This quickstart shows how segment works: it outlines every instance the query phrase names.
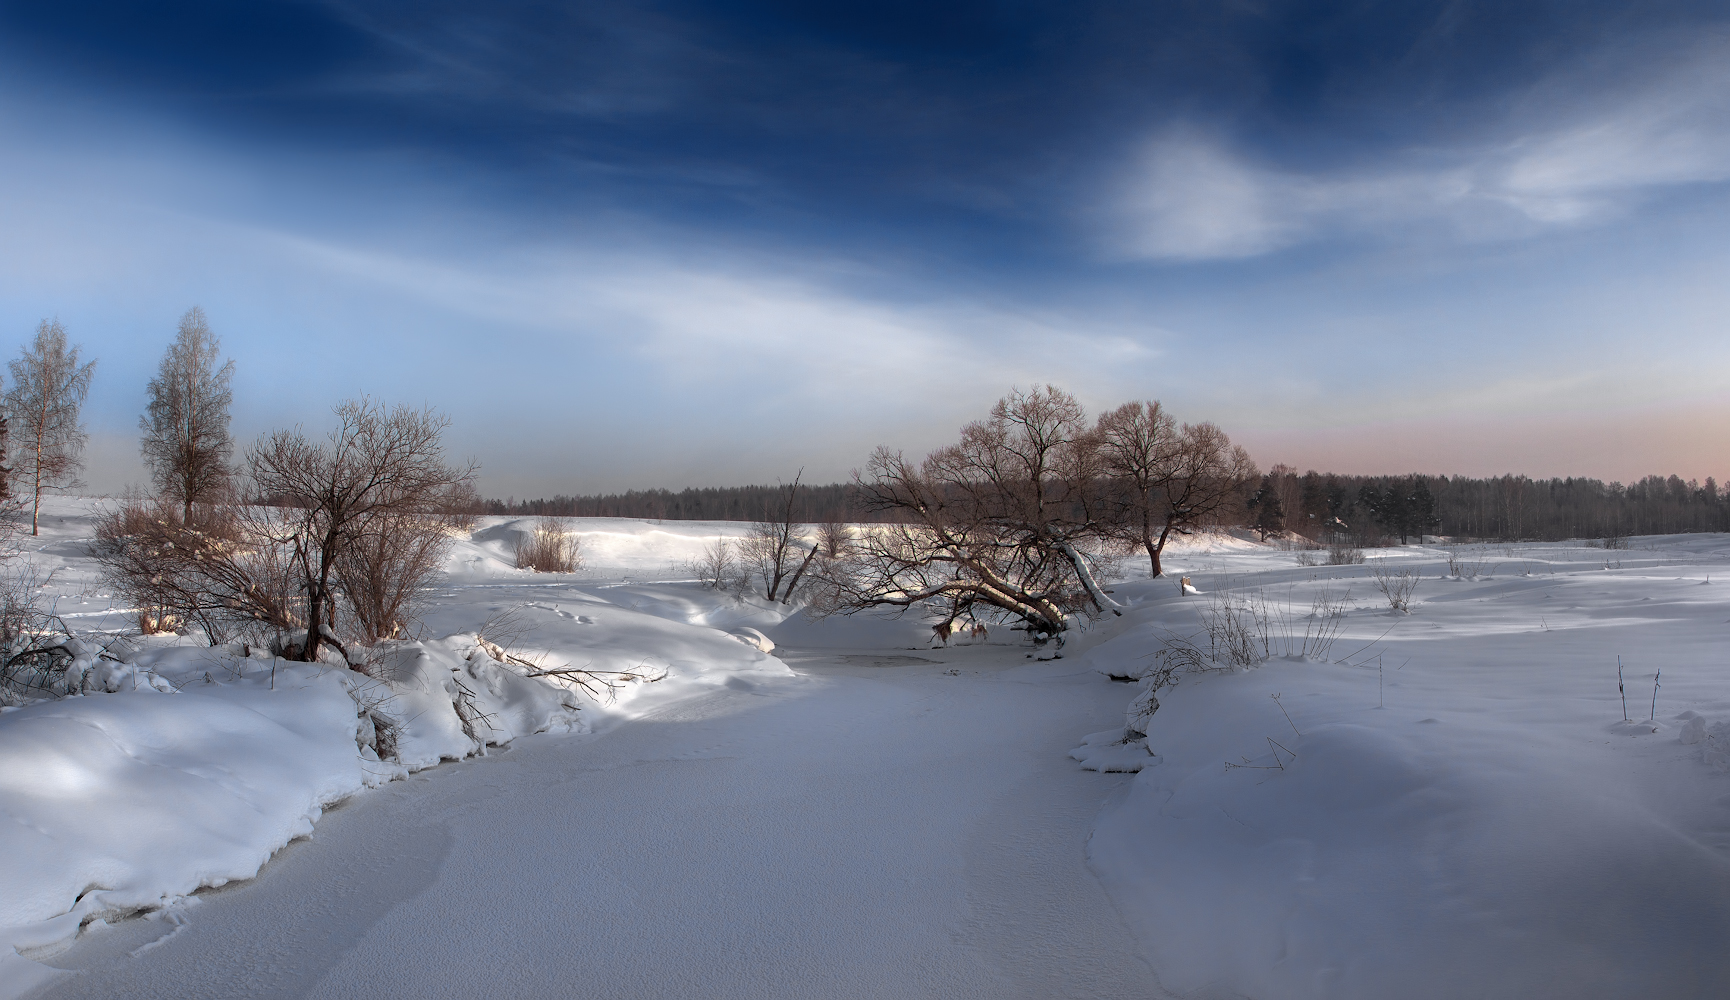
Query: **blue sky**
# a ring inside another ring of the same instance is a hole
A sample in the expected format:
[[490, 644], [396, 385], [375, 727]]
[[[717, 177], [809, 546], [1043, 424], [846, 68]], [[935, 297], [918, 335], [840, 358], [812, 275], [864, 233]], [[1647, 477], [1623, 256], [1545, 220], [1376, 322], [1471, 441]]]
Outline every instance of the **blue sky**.
[[917, 451], [945, 442], [1011, 387], [1054, 381], [1097, 410], [1131, 398], [1160, 398], [1182, 419], [1217, 421], [1261, 462], [1357, 472], [1730, 476], [1730, 16], [1719, 3], [1121, 3], [1008, 4], [0, 3], [0, 333], [21, 344], [41, 318], [57, 315], [100, 364], [88, 409], [90, 485], [106, 490], [143, 479], [134, 431], [148, 378], [186, 307], [201, 304], [237, 365], [235, 429], [243, 440], [285, 423], [323, 430], [331, 403], [361, 393], [445, 410], [455, 450], [481, 459], [486, 493], [524, 495], [844, 476], [879, 442]]

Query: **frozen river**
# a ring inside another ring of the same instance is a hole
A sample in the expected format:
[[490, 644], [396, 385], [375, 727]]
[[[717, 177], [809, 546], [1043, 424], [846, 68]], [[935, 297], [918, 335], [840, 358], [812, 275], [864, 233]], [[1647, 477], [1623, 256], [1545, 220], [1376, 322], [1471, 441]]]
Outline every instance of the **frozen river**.
[[310, 839], [291, 845], [254, 880], [201, 894], [199, 903], [160, 919], [137, 919], [88, 934], [50, 964], [82, 973], [56, 983], [43, 997], [442, 997], [566, 995], [609, 997], [1164, 997], [1086, 859], [1088, 834], [1103, 804], [1122, 791], [1129, 776], [1081, 772], [1065, 753], [1082, 734], [1120, 724], [1127, 691], [1093, 672], [1028, 660], [1013, 647], [975, 647], [916, 654], [778, 650], [797, 678], [745, 682], [668, 705], [597, 735], [528, 738], [506, 752], [424, 772], [330, 811]]

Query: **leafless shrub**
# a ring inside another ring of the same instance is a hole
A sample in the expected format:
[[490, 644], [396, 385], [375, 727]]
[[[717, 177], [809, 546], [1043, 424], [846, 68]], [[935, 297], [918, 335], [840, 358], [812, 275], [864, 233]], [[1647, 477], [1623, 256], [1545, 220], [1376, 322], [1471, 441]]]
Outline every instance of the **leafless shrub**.
[[1367, 560], [1362, 549], [1343, 539], [1336, 539], [1329, 545], [1327, 565], [1351, 565], [1362, 564]]
[[33, 644], [33, 640], [48, 630], [50, 623], [37, 604], [41, 575], [27, 563], [15, 563], [0, 571], [0, 665], [0, 705], [14, 705], [29, 695], [47, 692], [46, 678], [20, 658]]
[[1207, 605], [1201, 611], [1202, 632], [1187, 637], [1168, 632], [1156, 657], [1167, 671], [1196, 672], [1252, 667], [1276, 656], [1325, 659], [1345, 627], [1345, 600], [1325, 587], [1313, 597], [1308, 615], [1299, 615], [1287, 604], [1270, 601], [1261, 589], [1234, 591], [1222, 588], [1209, 592]]
[[735, 578], [736, 568], [731, 541], [719, 535], [713, 543], [707, 544], [700, 556], [684, 565], [683, 570], [693, 576], [705, 587], [719, 591], [727, 589]]
[[1487, 560], [1482, 550], [1478, 551], [1475, 558], [1461, 555], [1451, 549], [1447, 554], [1448, 570], [1449, 575], [1459, 579], [1475, 579], [1484, 574]]
[[536, 572], [563, 573], [574, 573], [580, 565], [579, 542], [564, 530], [562, 523], [555, 517], [543, 517], [538, 520], [530, 533], [519, 538], [515, 546], [516, 564], [518, 568], [530, 569]]
[[454, 532], [466, 527], [467, 515], [451, 512], [441, 515], [379, 517], [364, 531], [356, 533], [335, 561], [334, 570], [342, 589], [343, 607], [348, 613], [345, 631], [363, 643], [407, 637], [418, 616], [417, 598], [427, 580], [439, 571]]
[[1286, 630], [1286, 655], [1325, 660], [1338, 637], [1344, 629], [1346, 606], [1344, 597], [1335, 597], [1330, 588], [1324, 587], [1313, 597], [1310, 612], [1303, 620], [1304, 626], [1302, 634], [1298, 634], [1289, 617], [1285, 618]]
[[1272, 614], [1264, 595], [1258, 590], [1236, 595], [1224, 590], [1215, 590], [1209, 594], [1208, 605], [1201, 612], [1202, 621], [1208, 636], [1214, 659], [1238, 667], [1252, 666], [1267, 659], [1271, 653], [1270, 639]]
[[1306, 550], [1299, 550], [1296, 555], [1296, 560], [1298, 565], [1306, 567], [1312, 567], [1322, 564], [1322, 557], [1318, 552]]
[[175, 501], [130, 498], [97, 519], [94, 552], [114, 593], [138, 610], [139, 618], [160, 622], [175, 616], [185, 625], [203, 630], [212, 645], [250, 634], [253, 627], [271, 636], [304, 627], [287, 548], [278, 542], [280, 523], [269, 510], [228, 502], [195, 508], [193, 519], [184, 521], [182, 505]]
[[1598, 543], [1604, 550], [1624, 550], [1629, 547], [1627, 537], [1619, 529], [1611, 528]]
[[1409, 613], [1411, 600], [1419, 580], [1418, 573], [1409, 569], [1402, 569], [1397, 572], [1380, 564], [1372, 568], [1371, 573], [1377, 587], [1388, 601], [1391, 609], [1403, 613]]

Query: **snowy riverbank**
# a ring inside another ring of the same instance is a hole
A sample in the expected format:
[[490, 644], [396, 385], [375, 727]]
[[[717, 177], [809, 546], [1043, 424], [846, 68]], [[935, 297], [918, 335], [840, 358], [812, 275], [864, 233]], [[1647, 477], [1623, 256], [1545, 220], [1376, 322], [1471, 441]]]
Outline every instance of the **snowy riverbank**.
[[[1203, 590], [1259, 594], [1274, 605], [1274, 659], [1249, 670], [1185, 676], [1158, 694], [1162, 707], [1147, 725], [1149, 758], [1126, 796], [1103, 813], [1092, 843], [1092, 863], [1135, 929], [1167, 988], [1184, 995], [1272, 998], [1505, 997], [1703, 997], [1730, 993], [1730, 736], [1730, 538], [1702, 535], [1640, 538], [1625, 552], [1551, 544], [1458, 549], [1475, 574], [1449, 576], [1444, 549], [1372, 550], [1370, 567], [1297, 567], [1292, 553], [1217, 557], [1195, 578]], [[1109, 673], [1140, 673], [1165, 630], [1194, 634], [1209, 595], [1180, 599], [1173, 591], [1139, 607], [1123, 636], [1090, 652], [1089, 663]], [[1326, 589], [1343, 607], [1344, 631], [1324, 656], [1277, 656], [1302, 643], [1313, 598]], [[1367, 574], [1377, 561], [1422, 575], [1411, 615], [1393, 614]], [[1627, 717], [1617, 685], [1618, 654], [1626, 665]]]
[[[826, 995], [1063, 993], [1066, 981], [1090, 996], [1311, 997], [1693, 997], [1730, 992], [1730, 676], [1730, 537], [1643, 537], [1621, 552], [1564, 544], [1371, 550], [1364, 566], [1308, 565], [1312, 556], [1221, 535], [1193, 540], [1167, 558], [1201, 593], [1182, 597], [1173, 579], [1117, 583], [1125, 614], [1090, 625], [1061, 661], [1037, 661], [1008, 630], [939, 650], [919, 620], [833, 619], [817, 623], [685, 582], [679, 565], [743, 525], [574, 519], [588, 564], [579, 574], [537, 577], [510, 566], [510, 541], [529, 521], [490, 517], [454, 553], [425, 611], [430, 640], [379, 651], [377, 679], [167, 638], [130, 641], [90, 672], [90, 694], [0, 712], [0, 772], [7, 823], [0, 827], [0, 993], [17, 996], [56, 976], [43, 996], [158, 995], [259, 988], [337, 996], [398, 976], [404, 991], [513, 978], [554, 989], [553, 969], [496, 965], [524, 939], [582, 954], [590, 982], [623, 995], [694, 984], [711, 995], [761, 996], [826, 982]], [[1171, 636], [1192, 636], [1220, 593], [1262, 608], [1270, 659], [1247, 669], [1179, 673], [1153, 716], [1129, 716], [1147, 740], [1114, 747], [1131, 704], [1148, 704], [1143, 676]], [[124, 625], [84, 555], [89, 502], [63, 501], [33, 548], [57, 614], [92, 634]], [[473, 632], [514, 611], [516, 650], [532, 659], [653, 676], [596, 699], [495, 659]], [[365, 751], [370, 708], [386, 704], [402, 725], [395, 764]], [[237, 891], [279, 852], [310, 872], [357, 871], [364, 893], [297, 883], [282, 860]], [[1378, 567], [1418, 576], [1411, 614], [1393, 613], [1370, 576]], [[213, 965], [260, 936], [281, 936], [269, 968]], [[408, 941], [447, 943], [451, 962], [410, 969]], [[486, 932], [432, 926], [486, 897]], [[347, 801], [331, 840], [282, 849], [329, 826], [328, 808]], [[321, 944], [333, 926], [352, 939], [334, 951]], [[489, 761], [426, 770], [488, 750]], [[457, 684], [476, 710], [465, 731]], [[766, 655], [748, 628], [779, 644]]]

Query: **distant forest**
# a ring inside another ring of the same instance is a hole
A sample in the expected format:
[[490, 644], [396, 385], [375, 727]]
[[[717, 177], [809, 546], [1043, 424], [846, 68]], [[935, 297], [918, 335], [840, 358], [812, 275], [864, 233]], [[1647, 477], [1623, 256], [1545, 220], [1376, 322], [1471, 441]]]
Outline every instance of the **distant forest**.
[[[1730, 531], [1730, 489], [1722, 492], [1712, 477], [1703, 482], [1654, 475], [1628, 485], [1581, 478], [1536, 480], [1516, 475], [1487, 478], [1432, 476], [1371, 477], [1306, 472], [1276, 465], [1262, 479], [1245, 485], [1245, 500], [1269, 488], [1278, 495], [1287, 528], [1319, 540], [1337, 532], [1367, 545], [1405, 532], [1504, 541], [1620, 538], [1627, 535]], [[487, 500], [485, 512], [496, 515], [617, 517], [676, 520], [752, 521], [775, 518], [767, 512], [785, 496], [785, 486], [749, 486], [654, 490], [530, 500]], [[797, 518], [808, 523], [871, 520], [857, 509], [852, 484], [801, 485]], [[1245, 524], [1247, 512], [1229, 519]]]
[[1703, 484], [1678, 477], [1650, 476], [1631, 484], [1576, 478], [1537, 480], [1516, 474], [1483, 479], [1439, 476], [1370, 477], [1296, 472], [1288, 467], [1275, 466], [1261, 484], [1279, 493], [1288, 527], [1312, 538], [1322, 538], [1332, 528], [1368, 544], [1403, 531], [1499, 541], [1621, 538], [1629, 535], [1730, 531], [1730, 493], [1722, 493], [1710, 476]]
[[[688, 488], [677, 492], [663, 489], [630, 491], [620, 494], [573, 496], [558, 495], [553, 498], [517, 501], [513, 498], [485, 501], [486, 513], [497, 515], [611, 517], [676, 520], [751, 521], [778, 519], [778, 513], [768, 513], [785, 502], [786, 486], [751, 485], [735, 487]], [[850, 484], [800, 485], [795, 517], [805, 523], [854, 522], [873, 519], [856, 512], [853, 501], [854, 487]]]

